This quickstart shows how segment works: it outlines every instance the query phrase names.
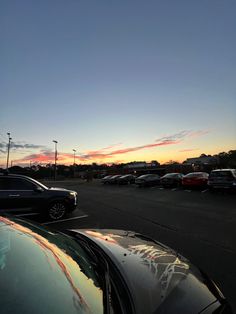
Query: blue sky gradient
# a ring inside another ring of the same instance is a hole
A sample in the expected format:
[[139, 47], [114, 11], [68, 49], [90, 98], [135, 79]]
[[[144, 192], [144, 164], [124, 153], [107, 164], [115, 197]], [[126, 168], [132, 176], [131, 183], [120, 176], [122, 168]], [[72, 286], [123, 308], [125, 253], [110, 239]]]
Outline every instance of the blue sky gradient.
[[[161, 137], [187, 130], [195, 131], [208, 130], [206, 134], [173, 146], [169, 145], [111, 158], [111, 161], [155, 159], [163, 161], [171, 159], [181, 160], [188, 156], [196, 155], [197, 151], [179, 154], [180, 149], [197, 149], [201, 152], [214, 153], [235, 148], [236, 128], [236, 58], [236, 2], [232, 0], [177, 0], [142, 1], [132, 0], [107, 1], [71, 0], [36, 1], [24, 0], [5, 1], [1, 3], [0, 17], [1, 23], [0, 40], [3, 48], [1, 52], [0, 99], [0, 140], [5, 143], [6, 133], [10, 131], [15, 142], [33, 143], [46, 146], [48, 150], [53, 149], [52, 140], [57, 138], [61, 152], [70, 154], [75, 147], [81, 154], [120, 142], [123, 148], [149, 144]], [[28, 155], [29, 151], [15, 150], [14, 160], [22, 159], [22, 154]], [[31, 153], [40, 154], [40, 150], [33, 149]], [[0, 161], [6, 159], [3, 151]]]

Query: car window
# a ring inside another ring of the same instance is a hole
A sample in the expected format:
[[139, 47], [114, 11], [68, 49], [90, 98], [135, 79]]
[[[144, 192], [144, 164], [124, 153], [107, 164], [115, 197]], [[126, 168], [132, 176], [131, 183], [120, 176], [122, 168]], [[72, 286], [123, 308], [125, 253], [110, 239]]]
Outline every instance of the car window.
[[36, 185], [27, 180], [19, 178], [9, 178], [7, 184], [9, 190], [33, 190], [36, 186]]
[[156, 178], [160, 176], [156, 174], [155, 174], [150, 174], [151, 179], [152, 178]]
[[8, 181], [10, 181], [6, 178], [0, 178], [0, 190], [8, 190], [9, 189], [8, 186]]

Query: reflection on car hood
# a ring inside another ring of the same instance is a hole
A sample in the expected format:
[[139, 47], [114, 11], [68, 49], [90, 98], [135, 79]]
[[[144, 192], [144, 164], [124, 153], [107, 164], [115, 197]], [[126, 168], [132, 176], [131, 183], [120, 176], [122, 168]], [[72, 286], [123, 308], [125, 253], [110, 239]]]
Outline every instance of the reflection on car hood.
[[132, 295], [135, 305], [137, 313], [156, 313], [158, 308], [158, 313], [198, 313], [206, 307], [217, 300], [216, 295], [207, 284], [207, 280], [201, 272], [188, 262], [189, 261], [167, 247], [153, 240], [133, 232], [118, 230], [72, 230], [80, 233], [94, 241], [108, 254], [123, 275]]
[[71, 190], [65, 189], [66, 188], [54, 187], [50, 187], [49, 190], [58, 191], [71, 192]]

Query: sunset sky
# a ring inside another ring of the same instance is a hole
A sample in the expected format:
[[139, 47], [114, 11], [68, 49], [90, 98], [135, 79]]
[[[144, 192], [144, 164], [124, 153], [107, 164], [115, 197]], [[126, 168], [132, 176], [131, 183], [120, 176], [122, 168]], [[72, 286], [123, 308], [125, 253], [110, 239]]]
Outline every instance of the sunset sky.
[[236, 4], [235, 0], [90, 0], [42, 0], [38, 1], [26, 0], [2, 0], [0, 8], [0, 40], [1, 44], [0, 73], [0, 167], [6, 167], [6, 155], [7, 132], [11, 132], [12, 142], [10, 158], [13, 164], [28, 165], [35, 162], [49, 163], [54, 161], [54, 140], [58, 141], [58, 163], [73, 164], [73, 149], [77, 149], [76, 156], [76, 163], [100, 163], [157, 160], [162, 163], [171, 160], [182, 161], [189, 157], [199, 156], [201, 153], [212, 154], [236, 148]]

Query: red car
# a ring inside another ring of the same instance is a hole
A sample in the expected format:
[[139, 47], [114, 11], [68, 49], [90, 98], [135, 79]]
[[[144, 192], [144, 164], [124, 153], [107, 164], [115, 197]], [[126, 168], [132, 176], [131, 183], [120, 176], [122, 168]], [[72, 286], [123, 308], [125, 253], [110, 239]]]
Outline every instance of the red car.
[[205, 172], [192, 172], [194, 173], [190, 173], [184, 176], [182, 180], [182, 185], [185, 187], [192, 187], [197, 186], [195, 187], [207, 186], [207, 185], [209, 174]]

